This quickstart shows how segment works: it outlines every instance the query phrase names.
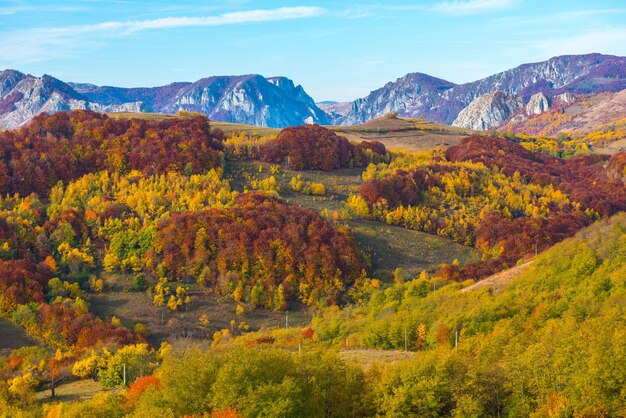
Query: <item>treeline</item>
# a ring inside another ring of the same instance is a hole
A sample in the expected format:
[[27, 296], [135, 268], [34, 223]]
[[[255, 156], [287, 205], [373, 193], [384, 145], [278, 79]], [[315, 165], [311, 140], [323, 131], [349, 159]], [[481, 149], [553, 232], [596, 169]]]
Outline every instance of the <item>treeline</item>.
[[179, 213], [174, 213], [159, 223], [153, 246], [156, 250], [147, 254], [152, 273], [157, 277], [186, 282], [195, 281], [214, 289], [217, 294], [229, 296], [235, 300], [281, 310], [286, 308], [288, 302], [299, 302], [309, 305], [338, 303], [352, 283], [365, 272], [367, 266], [357, 245], [346, 229], [336, 229], [315, 212], [295, 206], [285, 206], [274, 198], [256, 194], [244, 194], [237, 197], [235, 206], [231, 208]]
[[39, 115], [28, 125], [18, 130], [0, 132], [0, 193], [28, 195], [33, 192], [43, 196], [60, 180], [66, 182], [91, 172], [102, 170], [124, 174], [131, 170], [138, 170], [150, 174], [178, 171], [188, 174], [200, 173], [220, 165], [223, 134], [218, 129], [212, 130], [206, 118], [198, 116], [189, 118], [166, 119], [161, 121], [149, 121], [137, 119], [113, 119], [101, 114], [89, 111], [73, 111]]
[[[103, 172], [86, 175], [64, 187], [60, 185], [53, 187], [47, 212], [49, 218], [48, 225], [54, 225], [67, 236], [67, 244], [62, 251], [56, 251], [61, 277], [84, 284], [99, 268], [112, 272], [133, 273], [137, 280], [143, 280], [142, 288], [154, 281], [157, 304], [167, 304], [179, 286], [199, 285], [215, 290], [216, 294], [232, 298], [239, 302], [283, 310], [291, 301], [309, 304], [338, 303], [365, 265], [356, 243], [343, 228], [337, 229], [314, 212], [294, 206], [285, 206], [277, 200], [256, 194], [239, 194], [231, 190], [228, 181], [222, 178], [221, 170], [211, 170], [205, 174], [186, 176], [175, 173], [147, 177], [138, 172], [132, 172], [125, 176]], [[63, 264], [63, 254], [74, 253], [73, 262]], [[173, 301], [169, 308], [178, 309]], [[130, 282], [128, 288], [137, 288]], [[150, 248], [158, 250], [147, 253]]]
[[[515, 263], [522, 257], [544, 249], [570, 236], [599, 217], [606, 217], [626, 209], [626, 189], [620, 179], [610, 178], [602, 164], [607, 158], [599, 156], [582, 156], [565, 160], [529, 151], [514, 143], [493, 137], [476, 136], [465, 139], [462, 143], [447, 150], [444, 157], [435, 155], [429, 162], [407, 160], [408, 166], [380, 176], [368, 168], [359, 195], [348, 200], [348, 208], [357, 216], [373, 216], [387, 222], [444, 236], [481, 249], [485, 255], [483, 261], [464, 266], [446, 265], [438, 272], [441, 277], [451, 280], [479, 279]], [[609, 166], [618, 166], [616, 155]], [[389, 172], [387, 165], [382, 164], [381, 172]]]
[[379, 162], [388, 159], [386, 148], [383, 144], [377, 141], [369, 142], [364, 141], [357, 145], [352, 144], [345, 138], [328, 129], [315, 125], [302, 126], [286, 128], [280, 132], [276, 139], [263, 142], [259, 145], [258, 155], [261, 161], [273, 163], [286, 164], [291, 170], [321, 170], [328, 171], [341, 168], [363, 167], [372, 162]]

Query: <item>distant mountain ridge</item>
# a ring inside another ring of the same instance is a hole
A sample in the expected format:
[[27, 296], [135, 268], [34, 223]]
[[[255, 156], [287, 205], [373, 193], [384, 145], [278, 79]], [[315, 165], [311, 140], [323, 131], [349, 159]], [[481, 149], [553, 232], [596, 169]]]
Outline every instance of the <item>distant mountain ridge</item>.
[[80, 94], [69, 85], [51, 76], [33, 77], [14, 70], [0, 71], [0, 129], [18, 127], [40, 113], [51, 113], [59, 111], [77, 109], [89, 109], [99, 111], [139, 111], [140, 103], [125, 103], [111, 106], [88, 102], [87, 98]]
[[[558, 56], [542, 62], [524, 64], [512, 69], [495, 74], [477, 81], [461, 84], [456, 84], [420, 73], [411, 73], [372, 92], [367, 96], [352, 102], [348, 111], [335, 117], [334, 122], [340, 125], [350, 125], [362, 123], [369, 119], [382, 116], [389, 112], [395, 112], [402, 116], [415, 117], [422, 117], [439, 123], [452, 124], [462, 111], [480, 96], [497, 91], [522, 99], [526, 103], [531, 96], [537, 93], [542, 93], [549, 98], [566, 93], [587, 94], [601, 92], [614, 92], [626, 89], [626, 57], [595, 54]], [[466, 128], [478, 123], [474, 121], [468, 125], [458, 125]]]
[[175, 113], [182, 110], [204, 113], [211, 119], [262, 126], [281, 127], [311, 123], [329, 124], [327, 114], [320, 109], [302, 87], [285, 77], [265, 77], [258, 75], [228, 76], [216, 76], [202, 79], [195, 82], [177, 82], [165, 86], [146, 88], [123, 88], [80, 83], [67, 83], [47, 75], [36, 77], [13, 70], [0, 71], [0, 129], [15, 128], [25, 123], [38, 114], [65, 110], [82, 109], [111, 112], [119, 111]]
[[[392, 112], [402, 116], [423, 118], [432, 121], [467, 128], [488, 130], [508, 122], [511, 117], [522, 118], [546, 111], [556, 96], [566, 98], [568, 94], [591, 94], [603, 92], [615, 92], [626, 89], [626, 58], [595, 53], [584, 55], [569, 55], [554, 57], [546, 61], [526, 64], [466, 84], [457, 84], [422, 73], [410, 73], [352, 102], [315, 102], [302, 87], [285, 77], [264, 77], [260, 75], [216, 76], [201, 79], [195, 82], [178, 82], [159, 87], [137, 88], [123, 88], [80, 83], [67, 83], [47, 75], [36, 77], [13, 70], [0, 71], [0, 129], [20, 126], [39, 113], [76, 109], [89, 109], [108, 112], [119, 111], [175, 113], [180, 110], [200, 112], [215, 120], [273, 127], [281, 127], [314, 123], [325, 125], [357, 125]], [[527, 109], [525, 114], [520, 113], [521, 108]]]

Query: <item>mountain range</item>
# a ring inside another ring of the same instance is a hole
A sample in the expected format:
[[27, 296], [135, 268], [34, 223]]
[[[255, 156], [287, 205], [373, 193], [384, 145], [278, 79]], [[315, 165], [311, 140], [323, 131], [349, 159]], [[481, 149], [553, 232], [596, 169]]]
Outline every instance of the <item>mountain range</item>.
[[[525, 64], [470, 83], [456, 84], [421, 73], [411, 73], [372, 92], [364, 98], [353, 101], [347, 112], [334, 115], [335, 124], [352, 125], [392, 112], [408, 117], [422, 117], [435, 122], [476, 129], [476, 124], [470, 123], [455, 122], [461, 111], [483, 95], [501, 92], [493, 101], [488, 97], [475, 107], [477, 111], [487, 111], [514, 106], [507, 112], [505, 108], [502, 116], [507, 117], [519, 107], [511, 102], [520, 99], [520, 106], [528, 102], [533, 94], [542, 93], [549, 98], [566, 93], [586, 94], [606, 91], [615, 92], [626, 88], [626, 57], [621, 57], [599, 54], [571, 55], [555, 57], [543, 62]], [[485, 129], [494, 127], [493, 123], [502, 124], [505, 119], [495, 118]], [[481, 115], [475, 115], [469, 120], [473, 121]]]
[[311, 123], [330, 124], [327, 114], [317, 107], [312, 99], [301, 86], [295, 86], [292, 80], [284, 77], [274, 77], [266, 78], [259, 75], [227, 76], [208, 77], [194, 82], [179, 82], [160, 87], [142, 88], [124, 88], [64, 82], [48, 75], [36, 77], [13, 70], [0, 71], [0, 128], [16, 128], [40, 113], [79, 109], [88, 109], [107, 112], [146, 112], [175, 113], [181, 110], [204, 113], [211, 119], [262, 126], [281, 127]]
[[215, 76], [192, 82], [177, 82], [165, 86], [144, 88], [124, 88], [64, 82], [48, 75], [36, 77], [13, 70], [0, 71], [0, 128], [13, 128], [21, 125], [39, 113], [76, 109], [88, 109], [111, 112], [121, 111], [173, 113], [182, 110], [205, 113], [211, 119], [264, 126], [281, 127], [311, 123], [342, 125], [354, 125], [393, 112], [401, 116], [420, 117], [436, 122], [480, 130], [492, 129], [515, 117], [519, 119], [548, 110], [553, 101], [568, 101], [572, 95], [626, 90], [626, 57], [595, 54], [556, 56], [546, 61], [522, 65], [473, 82], [457, 84], [422, 73], [410, 73], [352, 102], [323, 102], [316, 104], [300, 85], [285, 77], [264, 77], [260, 75], [226, 76]]

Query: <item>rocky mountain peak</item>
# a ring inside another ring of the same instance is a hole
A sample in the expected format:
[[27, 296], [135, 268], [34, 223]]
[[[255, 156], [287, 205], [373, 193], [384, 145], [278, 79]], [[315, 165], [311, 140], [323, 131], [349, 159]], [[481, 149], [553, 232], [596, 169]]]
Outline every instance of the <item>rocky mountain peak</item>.
[[[616, 92], [626, 88], [626, 57], [597, 54], [571, 55], [554, 57], [546, 61], [526, 64], [471, 82], [458, 85], [420, 73], [410, 73], [360, 99], [353, 101], [348, 112], [335, 118], [335, 123], [345, 125], [358, 124], [392, 111], [402, 116], [421, 117], [440, 123], [450, 124], [459, 117], [459, 113], [477, 98], [490, 92], [499, 91], [521, 98], [526, 102], [536, 94], [542, 92], [550, 106], [550, 98], [569, 92], [574, 93]], [[545, 107], [546, 101], [538, 95], [533, 102]], [[536, 107], [532, 111], [536, 111], [540, 108]]]
[[76, 109], [90, 109], [98, 111], [123, 111], [134, 112], [145, 111], [169, 113], [185, 110], [204, 113], [211, 119], [265, 126], [280, 127], [310, 123], [329, 124], [328, 115], [318, 108], [302, 87], [285, 77], [266, 78], [257, 74], [238, 76], [215, 76], [202, 79], [193, 83], [185, 82], [173, 83], [165, 86], [148, 88], [134, 88], [102, 87], [86, 83], [66, 83], [46, 74], [41, 77], [25, 76], [18, 72], [10, 70], [0, 73], [0, 128], [13, 128], [21, 125], [40, 113]]

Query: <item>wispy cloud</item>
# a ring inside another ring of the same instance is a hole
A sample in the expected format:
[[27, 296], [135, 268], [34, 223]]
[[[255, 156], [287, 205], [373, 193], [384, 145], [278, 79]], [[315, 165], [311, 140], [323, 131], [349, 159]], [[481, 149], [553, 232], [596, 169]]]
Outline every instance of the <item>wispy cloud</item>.
[[407, 12], [424, 10], [428, 10], [428, 6], [424, 5], [395, 5], [369, 4], [358, 5], [350, 6], [336, 13], [337, 16], [350, 19], [356, 19], [375, 16], [380, 16], [381, 12]]
[[159, 30], [179, 28], [208, 27], [253, 23], [272, 22], [316, 17], [325, 13], [324, 9], [317, 7], [301, 6], [271, 9], [231, 12], [213, 16], [193, 17], [170, 17], [146, 20], [112, 21], [86, 25], [59, 27], [45, 27], [14, 31], [0, 36], [0, 57], [12, 65], [44, 61], [56, 58], [66, 58], [96, 47], [102, 44], [106, 38], [120, 37], [147, 30]]
[[436, 4], [430, 10], [452, 15], [463, 15], [489, 13], [508, 9], [514, 6], [518, 2], [515, 0], [455, 0], [451, 1], [443, 1]]

